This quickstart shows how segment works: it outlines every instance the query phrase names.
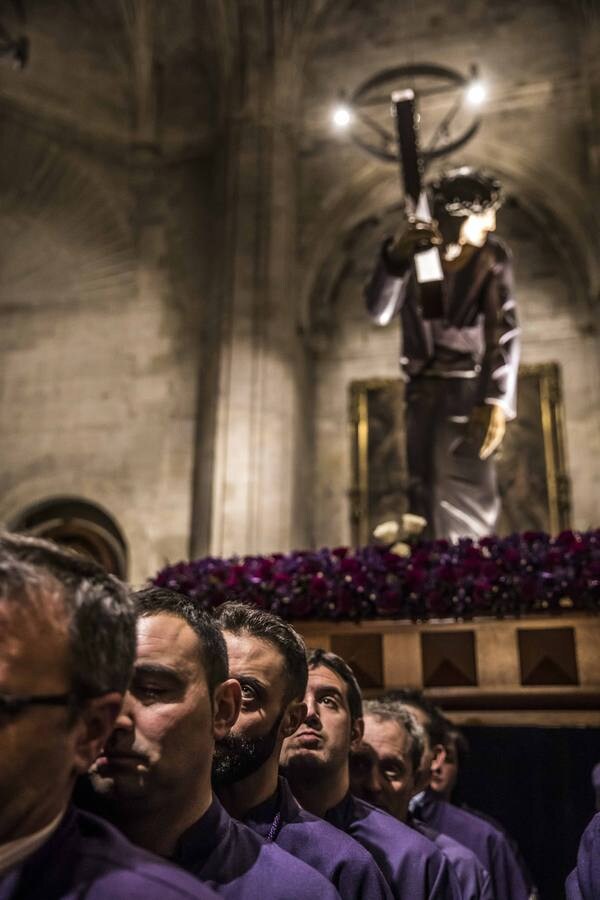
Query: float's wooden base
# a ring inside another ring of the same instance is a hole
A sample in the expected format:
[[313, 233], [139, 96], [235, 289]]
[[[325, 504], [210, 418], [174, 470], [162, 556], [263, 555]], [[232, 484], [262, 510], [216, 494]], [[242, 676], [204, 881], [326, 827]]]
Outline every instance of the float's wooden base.
[[471, 622], [437, 621], [416, 624], [392, 620], [377, 620], [360, 622], [303, 621], [294, 623], [309, 646], [333, 650], [346, 658], [356, 671], [366, 696], [374, 696], [394, 687], [409, 686], [424, 688], [429, 696], [449, 711], [456, 722], [464, 724], [600, 726], [600, 617], [582, 614], [553, 617], [540, 616], [501, 620], [482, 618]]

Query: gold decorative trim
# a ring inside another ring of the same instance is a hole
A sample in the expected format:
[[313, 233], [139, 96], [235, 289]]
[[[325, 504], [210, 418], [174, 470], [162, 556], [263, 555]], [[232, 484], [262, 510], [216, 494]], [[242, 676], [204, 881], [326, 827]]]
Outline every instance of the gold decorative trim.
[[353, 477], [350, 493], [351, 501], [351, 528], [354, 545], [365, 545], [369, 543], [369, 502], [368, 439], [368, 391], [383, 388], [402, 380], [389, 378], [372, 378], [366, 380], [350, 382], [350, 399], [349, 418], [351, 426]]
[[525, 364], [520, 366], [519, 375], [536, 375], [539, 379], [540, 408], [543, 433], [548, 496], [548, 510], [551, 534], [555, 534], [569, 527], [571, 514], [569, 480], [566, 465], [566, 455], [564, 441], [564, 417], [560, 365], [555, 362], [536, 364]]
[[[564, 419], [560, 367], [556, 362], [536, 364], [522, 364], [519, 370], [519, 376], [536, 375], [538, 382], [541, 422], [543, 436], [548, 505], [549, 532], [555, 534], [570, 526], [570, 484], [567, 471], [564, 438]], [[355, 545], [366, 545], [370, 540], [369, 517], [369, 465], [368, 460], [369, 446], [368, 395], [370, 391], [387, 387], [400, 382], [400, 378], [372, 378], [351, 383], [349, 395], [349, 418], [352, 447], [352, 482], [349, 494], [352, 537]]]

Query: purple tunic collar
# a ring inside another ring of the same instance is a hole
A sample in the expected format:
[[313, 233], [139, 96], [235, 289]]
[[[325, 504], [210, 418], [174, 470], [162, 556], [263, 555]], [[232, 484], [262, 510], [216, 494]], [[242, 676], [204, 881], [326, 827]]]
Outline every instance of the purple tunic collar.
[[370, 853], [356, 841], [324, 820], [313, 815], [302, 808], [292, 793], [286, 780], [280, 776], [277, 789], [269, 799], [251, 810], [243, 821], [255, 832], [268, 840], [269, 836], [284, 850], [302, 860], [327, 878], [336, 888], [343, 900], [391, 900], [391, 894], [384, 877]]
[[116, 829], [104, 820], [70, 807], [58, 828], [41, 848], [19, 866], [0, 877], [0, 900], [23, 900], [27, 898], [47, 898], [53, 900], [75, 900], [85, 894], [86, 900], [112, 900], [116, 897], [126, 897], [130, 900], [190, 900], [197, 897], [206, 900], [215, 896], [210, 889], [183, 871], [133, 845]]
[[183, 833], [177, 844], [173, 859], [177, 864], [191, 871], [199, 871], [203, 864], [211, 857], [218, 846], [229, 838], [233, 826], [232, 821], [216, 798], [213, 798], [213, 802], [201, 818]]
[[474, 853], [466, 847], [448, 836], [435, 831], [411, 816], [408, 823], [420, 833], [436, 844], [446, 858], [448, 859], [460, 888], [462, 900], [494, 900], [494, 896], [490, 877]]
[[242, 897], [246, 900], [299, 900], [315, 897], [331, 900], [338, 897], [336, 890], [323, 876], [273, 843], [267, 843], [249, 828], [229, 816], [215, 797], [207, 812], [182, 835], [177, 845], [174, 861], [209, 885], [220, 895], [236, 900]]
[[495, 897], [499, 900], [529, 900], [529, 891], [517, 860], [504, 834], [484, 820], [438, 798], [434, 791], [428, 789], [414, 814], [428, 826], [451, 837], [474, 852], [490, 876]]
[[277, 842], [281, 829], [283, 825], [296, 819], [301, 809], [297, 801], [291, 792], [286, 780], [280, 777], [276, 791], [265, 801], [251, 809], [243, 819], [244, 823], [265, 840]]
[[395, 897], [399, 900], [409, 897], [413, 900], [438, 900], [457, 897], [457, 885], [445, 858], [432, 842], [386, 813], [348, 793], [336, 806], [326, 813], [326, 820], [351, 836], [370, 852], [384, 875]]

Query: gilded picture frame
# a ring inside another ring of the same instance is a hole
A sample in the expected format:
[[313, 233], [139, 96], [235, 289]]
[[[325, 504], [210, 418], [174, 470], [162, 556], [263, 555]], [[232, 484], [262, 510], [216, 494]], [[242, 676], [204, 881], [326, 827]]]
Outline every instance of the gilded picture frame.
[[[516, 531], [539, 530], [554, 534], [570, 526], [570, 494], [564, 442], [564, 417], [560, 365], [555, 362], [521, 365], [519, 372], [517, 419], [508, 424], [506, 437], [497, 458], [498, 481], [503, 510], [496, 530], [502, 535]], [[350, 383], [349, 416], [352, 453], [352, 483], [350, 491], [350, 512], [353, 542], [357, 545], [370, 543], [374, 528], [383, 521], [400, 518], [408, 510], [406, 497], [408, 481], [404, 429], [404, 386], [401, 379], [376, 378]]]

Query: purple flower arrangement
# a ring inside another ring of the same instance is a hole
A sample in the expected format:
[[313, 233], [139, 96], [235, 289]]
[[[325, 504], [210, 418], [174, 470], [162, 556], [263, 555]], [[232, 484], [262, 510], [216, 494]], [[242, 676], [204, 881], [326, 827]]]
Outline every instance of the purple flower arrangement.
[[397, 555], [385, 547], [369, 546], [351, 550], [346, 547], [227, 559], [209, 557], [164, 567], [151, 581], [156, 585], [173, 589], [190, 597], [203, 608], [212, 609], [226, 600], [249, 602], [289, 619], [363, 620], [376, 618], [422, 620], [433, 618], [471, 619], [476, 616], [518, 616], [522, 614], [556, 614], [566, 611], [600, 611], [600, 528], [582, 533], [566, 531], [553, 538], [544, 533], [528, 532], [501, 538], [492, 536], [476, 542], [466, 538], [453, 545], [447, 541], [415, 542], [407, 556]]

